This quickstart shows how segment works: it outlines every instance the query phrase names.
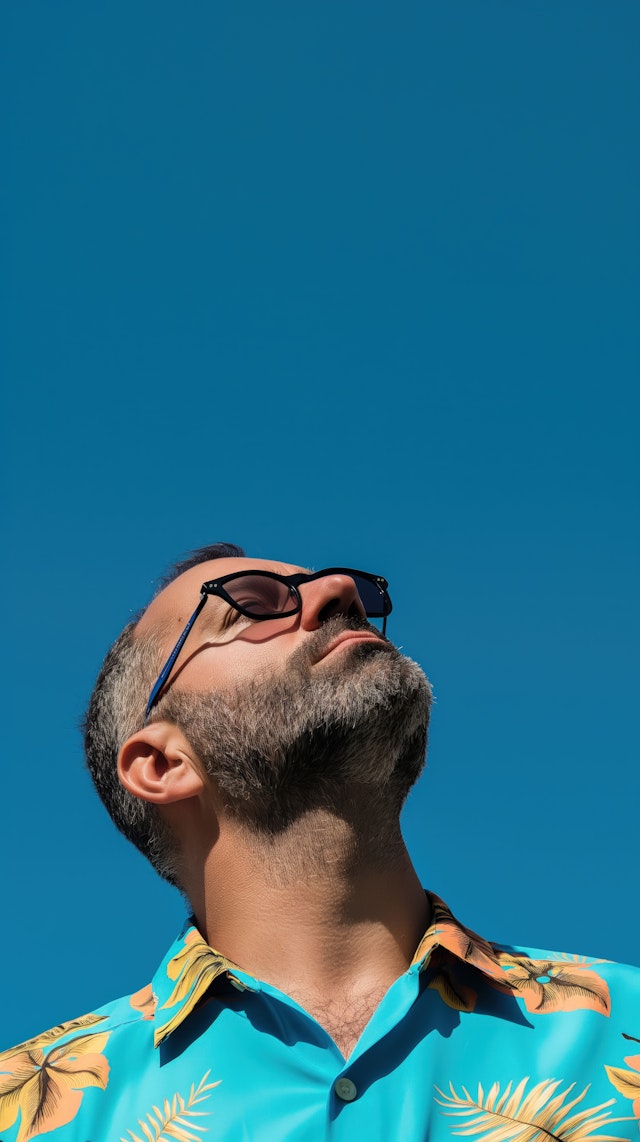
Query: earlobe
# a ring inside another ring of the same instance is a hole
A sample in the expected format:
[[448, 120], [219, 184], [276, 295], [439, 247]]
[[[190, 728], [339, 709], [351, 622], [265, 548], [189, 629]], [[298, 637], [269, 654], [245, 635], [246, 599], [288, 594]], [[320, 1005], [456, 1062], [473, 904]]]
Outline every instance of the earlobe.
[[121, 749], [118, 760], [118, 774], [121, 784], [134, 796], [156, 804], [167, 804], [197, 796], [203, 791], [204, 783], [187, 742], [177, 727], [167, 722], [158, 722], [144, 728], [130, 737]]

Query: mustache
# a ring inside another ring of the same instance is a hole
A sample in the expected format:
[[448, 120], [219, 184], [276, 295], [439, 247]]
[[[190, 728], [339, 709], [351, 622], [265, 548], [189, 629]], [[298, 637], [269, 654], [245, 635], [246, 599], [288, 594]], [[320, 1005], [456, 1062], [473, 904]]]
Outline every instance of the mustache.
[[291, 654], [290, 665], [293, 669], [307, 670], [323, 657], [328, 646], [341, 634], [346, 631], [370, 633], [376, 637], [385, 649], [395, 649], [390, 641], [371, 623], [367, 619], [357, 616], [337, 615], [329, 619], [298, 648]]

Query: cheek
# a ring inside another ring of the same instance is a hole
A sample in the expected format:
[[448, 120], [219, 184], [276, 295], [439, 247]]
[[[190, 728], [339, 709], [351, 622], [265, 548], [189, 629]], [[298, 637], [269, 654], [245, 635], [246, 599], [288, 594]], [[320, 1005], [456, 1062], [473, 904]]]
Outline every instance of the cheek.
[[269, 620], [246, 627], [234, 638], [227, 642], [216, 645], [210, 645], [191, 662], [192, 672], [188, 680], [194, 688], [227, 688], [267, 673], [278, 673], [299, 643], [299, 626], [298, 615], [284, 620]]
[[268, 620], [246, 628], [224, 649], [228, 652], [225, 664], [225, 669], [230, 680], [243, 680], [270, 670], [277, 671], [283, 665], [299, 643], [298, 616], [294, 616], [290, 619], [282, 620]]

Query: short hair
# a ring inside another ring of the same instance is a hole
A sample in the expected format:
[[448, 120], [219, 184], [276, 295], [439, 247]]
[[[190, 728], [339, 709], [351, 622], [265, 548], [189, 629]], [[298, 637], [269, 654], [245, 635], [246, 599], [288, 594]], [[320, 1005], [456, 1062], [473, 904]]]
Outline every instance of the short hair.
[[[181, 888], [177, 851], [174, 836], [155, 805], [136, 797], [121, 785], [117, 771], [117, 762], [120, 750], [129, 737], [143, 727], [147, 698], [162, 665], [161, 631], [156, 630], [141, 636], [135, 634], [139, 615], [126, 626], [108, 651], [93, 689], [82, 724], [86, 762], [96, 789], [112, 820], [125, 837], [135, 845], [161, 876], [176, 887]], [[239, 558], [245, 555], [243, 549], [234, 544], [219, 543], [196, 549], [170, 567], [160, 580], [156, 594], [191, 567], [219, 558]]]

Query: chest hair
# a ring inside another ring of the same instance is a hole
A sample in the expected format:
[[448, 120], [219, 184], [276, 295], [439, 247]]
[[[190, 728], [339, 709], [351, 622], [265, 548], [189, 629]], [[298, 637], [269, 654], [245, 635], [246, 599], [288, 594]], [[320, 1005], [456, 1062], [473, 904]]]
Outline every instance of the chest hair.
[[363, 1031], [386, 992], [386, 988], [379, 988], [366, 993], [350, 994], [343, 994], [339, 996], [325, 996], [320, 999], [299, 993], [291, 993], [291, 997], [313, 1017], [331, 1037], [338, 1047], [345, 1059], [351, 1054]]

